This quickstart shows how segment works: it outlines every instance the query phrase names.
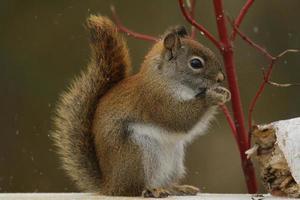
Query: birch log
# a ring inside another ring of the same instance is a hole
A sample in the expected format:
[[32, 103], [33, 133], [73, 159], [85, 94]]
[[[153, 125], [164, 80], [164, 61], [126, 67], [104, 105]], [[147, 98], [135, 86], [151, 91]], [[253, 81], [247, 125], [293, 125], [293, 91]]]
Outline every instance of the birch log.
[[272, 194], [277, 196], [300, 197], [300, 118], [293, 118], [295, 119], [284, 120], [265, 125], [258, 125], [253, 128], [252, 137], [254, 146], [246, 152], [250, 156], [255, 153], [261, 169], [260, 175], [267, 190]]

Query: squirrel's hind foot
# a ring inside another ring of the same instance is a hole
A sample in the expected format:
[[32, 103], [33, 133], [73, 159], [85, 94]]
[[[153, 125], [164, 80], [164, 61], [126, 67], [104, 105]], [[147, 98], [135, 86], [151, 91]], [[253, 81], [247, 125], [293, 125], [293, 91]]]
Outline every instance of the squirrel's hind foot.
[[164, 188], [155, 188], [151, 189], [145, 189], [142, 193], [142, 197], [147, 198], [165, 198], [169, 196], [171, 194], [170, 191]]
[[142, 193], [142, 197], [147, 198], [165, 198], [169, 196], [169, 195], [180, 196], [192, 196], [197, 195], [200, 191], [200, 189], [196, 187], [189, 185], [174, 185], [173, 187], [169, 189], [161, 188], [145, 189]]
[[176, 185], [172, 187], [172, 192], [171, 190], [172, 195], [185, 196], [193, 195], [193, 196], [200, 192], [200, 189], [196, 187], [189, 185]]

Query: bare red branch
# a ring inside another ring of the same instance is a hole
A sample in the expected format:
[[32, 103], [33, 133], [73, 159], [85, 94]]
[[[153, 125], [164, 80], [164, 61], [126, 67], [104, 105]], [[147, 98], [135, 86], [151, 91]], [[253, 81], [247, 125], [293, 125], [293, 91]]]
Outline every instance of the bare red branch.
[[289, 49], [284, 51], [278, 55], [276, 56], [271, 55], [268, 51], [253, 41], [241, 31], [239, 29], [229, 18], [229, 20], [236, 34], [238, 35], [246, 42], [251, 46], [261, 53], [268, 59], [270, 63], [268, 67], [268, 69], [266, 73], [264, 73], [264, 77], [262, 82], [259, 87], [249, 106], [248, 113], [248, 128], [249, 132], [248, 139], [249, 143], [250, 143], [252, 124], [252, 117], [254, 109], [259, 98], [263, 92], [265, 88], [266, 84], [272, 84], [269, 79], [270, 79], [272, 73], [273, 67], [277, 60], [283, 56], [288, 53], [296, 53], [300, 51], [296, 49]]
[[237, 34], [246, 42], [251, 46], [257, 50], [261, 53], [268, 59], [271, 60], [276, 58], [274, 57], [265, 49], [253, 41], [241, 31], [240, 32], [239, 28], [235, 25], [234, 24], [230, 19], [228, 20], [233, 27], [233, 30], [234, 28], [236, 34]]
[[[190, 15], [195, 21], [195, 14], [196, 0], [187, 0], [188, 6], [190, 11]], [[192, 39], [195, 39], [196, 37], [197, 31], [196, 33], [196, 29], [192, 24], [191, 29], [191, 34], [190, 34]]]
[[[269, 57], [270, 63], [266, 73], [264, 71], [264, 76], [263, 80], [258, 89], [249, 106], [248, 113], [248, 126], [249, 132], [250, 133], [251, 133], [252, 125], [252, 117], [254, 109], [259, 98], [263, 92], [265, 88], [266, 84], [272, 84], [272, 82], [270, 80], [273, 68], [275, 64], [280, 58], [288, 53], [296, 53], [300, 52], [300, 50], [294, 49], [288, 49], [284, 51], [276, 56], [273, 56], [268, 53], [271, 56]], [[249, 134], [249, 138], [252, 136]]]
[[248, 111], [248, 122], [249, 136], [249, 140], [251, 136], [252, 135], [250, 135], [252, 127], [252, 117], [254, 109], [256, 105], [258, 99], [261, 95], [264, 90], [265, 87], [268, 82], [271, 75], [272, 70], [275, 62], [275, 60], [271, 60], [271, 64], [270, 62], [267, 72], [268, 73], [265, 73], [263, 80], [258, 89], [255, 95], [251, 101]]
[[[254, 2], [256, 0], [247, 0], [247, 1], [242, 8], [239, 13], [239, 14], [234, 21], [234, 25], [235, 27], [239, 28], [245, 16], [248, 12], [248, 11]], [[236, 34], [236, 30], [233, 30], [232, 34], [231, 35], [231, 40], [233, 41], [235, 39], [237, 32]]]
[[190, 14], [185, 7], [183, 0], [178, 0], [179, 4], [179, 6], [183, 15], [187, 21], [197, 29], [214, 44], [217, 48], [222, 49], [222, 46], [218, 40], [205, 28], [201, 25], [196, 22]]
[[148, 35], [135, 32], [129, 29], [122, 24], [118, 16], [114, 7], [115, 6], [111, 6], [111, 8], [112, 16], [116, 24], [118, 29], [122, 32], [123, 32], [129, 36], [131, 36], [137, 39], [153, 42], [155, 42], [159, 41], [159, 39], [155, 37]]
[[224, 15], [223, 0], [213, 0], [217, 26], [220, 40], [224, 48], [221, 51], [223, 58], [228, 79], [228, 83], [229, 87], [232, 97], [232, 108], [235, 121], [235, 125], [238, 138], [237, 142], [239, 147], [242, 166], [249, 194], [250, 193], [257, 193], [257, 188], [256, 179], [253, 165], [251, 161], [247, 159], [245, 152], [250, 146], [248, 135], [245, 127], [244, 112], [243, 112], [239, 89], [237, 79], [236, 69], [234, 61], [234, 55], [232, 46], [231, 41], [228, 36], [228, 33], [226, 23], [226, 19]]

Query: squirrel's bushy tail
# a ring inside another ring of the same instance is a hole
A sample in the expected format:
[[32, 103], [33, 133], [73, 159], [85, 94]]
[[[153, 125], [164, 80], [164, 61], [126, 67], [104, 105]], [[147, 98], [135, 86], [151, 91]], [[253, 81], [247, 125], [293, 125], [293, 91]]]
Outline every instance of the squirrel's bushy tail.
[[52, 135], [55, 144], [58, 148], [58, 152], [61, 157], [64, 168], [70, 176], [82, 190], [92, 192], [99, 191], [100, 186], [101, 174], [98, 164], [91, 129], [94, 114], [99, 99], [103, 95], [115, 84], [124, 78], [130, 69], [130, 62], [127, 47], [122, 37], [118, 34], [117, 29], [113, 23], [108, 18], [100, 16], [91, 16], [87, 21], [87, 26], [90, 32], [91, 60], [86, 70], [81, 73], [72, 83], [66, 92], [60, 97], [54, 120], [55, 127]]

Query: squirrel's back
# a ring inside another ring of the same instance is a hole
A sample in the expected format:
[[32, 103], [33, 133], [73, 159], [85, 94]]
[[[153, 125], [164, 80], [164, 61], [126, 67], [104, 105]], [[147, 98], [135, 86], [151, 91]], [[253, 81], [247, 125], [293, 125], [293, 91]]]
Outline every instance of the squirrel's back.
[[58, 149], [59, 154], [63, 163], [63, 167], [71, 178], [76, 182], [80, 189], [91, 192], [95, 191], [99, 191], [101, 176], [101, 172], [98, 165], [98, 160], [95, 151], [93, 137], [91, 133], [92, 120], [99, 100], [108, 90], [121, 80], [126, 77], [130, 70], [130, 63], [127, 46], [122, 37], [118, 34], [117, 29], [113, 23], [108, 18], [100, 16], [90, 16], [87, 22], [87, 26], [90, 32], [91, 60], [88, 66], [72, 83], [68, 89], [61, 96], [59, 100], [54, 119], [54, 129], [52, 134], [54, 142]]

